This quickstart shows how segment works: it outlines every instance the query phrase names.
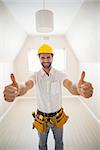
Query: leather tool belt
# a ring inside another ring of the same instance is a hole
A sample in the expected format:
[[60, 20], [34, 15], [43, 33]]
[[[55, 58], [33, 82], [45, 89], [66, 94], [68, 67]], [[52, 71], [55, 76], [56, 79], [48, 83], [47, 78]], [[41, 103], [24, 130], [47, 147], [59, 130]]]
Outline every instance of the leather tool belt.
[[40, 132], [45, 132], [47, 126], [49, 126], [53, 124], [58, 128], [64, 127], [63, 126], [67, 121], [69, 117], [70, 116], [67, 116], [63, 110], [63, 108], [62, 108], [56, 112], [52, 113], [45, 113], [38, 110], [37, 109], [37, 113], [35, 116], [34, 111], [32, 114], [35, 119], [33, 125], [33, 129], [34, 127]]

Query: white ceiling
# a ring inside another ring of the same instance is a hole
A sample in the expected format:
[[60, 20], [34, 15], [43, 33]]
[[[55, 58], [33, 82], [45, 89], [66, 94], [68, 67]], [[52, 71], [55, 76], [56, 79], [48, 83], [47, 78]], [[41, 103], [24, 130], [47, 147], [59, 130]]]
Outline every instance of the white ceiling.
[[[43, 8], [43, 0], [2, 0], [7, 7], [18, 23], [25, 31], [26, 33], [31, 34], [39, 34], [36, 32], [35, 21], [35, 15], [36, 11]], [[48, 9], [52, 10], [54, 13], [54, 32], [53, 30], [52, 34], [61, 34], [66, 32], [68, 28], [71, 24], [73, 20], [81, 6], [84, 0], [45, 0], [45, 8]]]
[[[95, 10], [97, 9], [94, 2], [100, 1], [100, 0], [45, 0], [46, 4], [46, 8], [52, 10], [54, 13], [54, 31], [50, 34], [66, 34], [69, 42], [73, 50], [80, 61], [86, 61], [95, 62], [97, 61], [96, 42], [97, 44], [96, 37], [96, 21], [95, 19], [97, 14]], [[4, 2], [0, 4], [0, 61], [14, 60], [20, 50], [27, 35], [28, 34], [36, 35], [38, 34], [35, 29], [35, 12], [43, 7], [43, 0], [0, 0], [0, 1]], [[88, 5], [87, 2], [93, 2]], [[100, 11], [99, 6], [98, 8]]]

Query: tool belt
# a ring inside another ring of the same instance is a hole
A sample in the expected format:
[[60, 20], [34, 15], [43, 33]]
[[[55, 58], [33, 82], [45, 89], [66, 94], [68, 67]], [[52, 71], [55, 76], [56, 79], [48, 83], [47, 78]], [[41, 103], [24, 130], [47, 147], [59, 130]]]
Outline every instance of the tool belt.
[[34, 127], [40, 132], [45, 132], [47, 126], [49, 126], [53, 124], [58, 128], [64, 127], [63, 126], [67, 121], [69, 117], [70, 116], [67, 116], [63, 110], [63, 109], [62, 107], [59, 111], [52, 113], [45, 113], [38, 110], [37, 109], [37, 114], [35, 115], [34, 111], [32, 114], [35, 119], [34, 120], [33, 125], [33, 129]]

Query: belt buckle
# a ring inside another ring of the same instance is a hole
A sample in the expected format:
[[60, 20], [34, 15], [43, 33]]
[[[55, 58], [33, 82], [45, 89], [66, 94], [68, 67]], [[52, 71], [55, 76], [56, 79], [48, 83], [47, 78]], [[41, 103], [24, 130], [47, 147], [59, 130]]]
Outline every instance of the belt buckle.
[[46, 115], [47, 117], [51, 117], [51, 116], [48, 112]]
[[48, 114], [44, 112], [43, 115], [44, 117], [48, 116]]

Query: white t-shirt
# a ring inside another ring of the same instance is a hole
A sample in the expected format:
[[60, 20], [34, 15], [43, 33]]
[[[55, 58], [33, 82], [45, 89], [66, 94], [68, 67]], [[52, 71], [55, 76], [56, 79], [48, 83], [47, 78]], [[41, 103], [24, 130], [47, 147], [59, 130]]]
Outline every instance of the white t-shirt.
[[49, 73], [49, 75], [47, 75], [43, 69], [39, 70], [39, 71], [34, 73], [34, 74], [31, 78], [31, 79], [34, 83], [36, 86], [36, 95], [37, 105], [37, 109], [43, 112], [48, 113], [55, 112], [59, 110], [62, 106], [62, 87], [61, 87], [64, 80], [68, 78], [67, 77], [66, 74], [62, 73], [62, 72], [57, 70], [53, 68], [52, 67]]

